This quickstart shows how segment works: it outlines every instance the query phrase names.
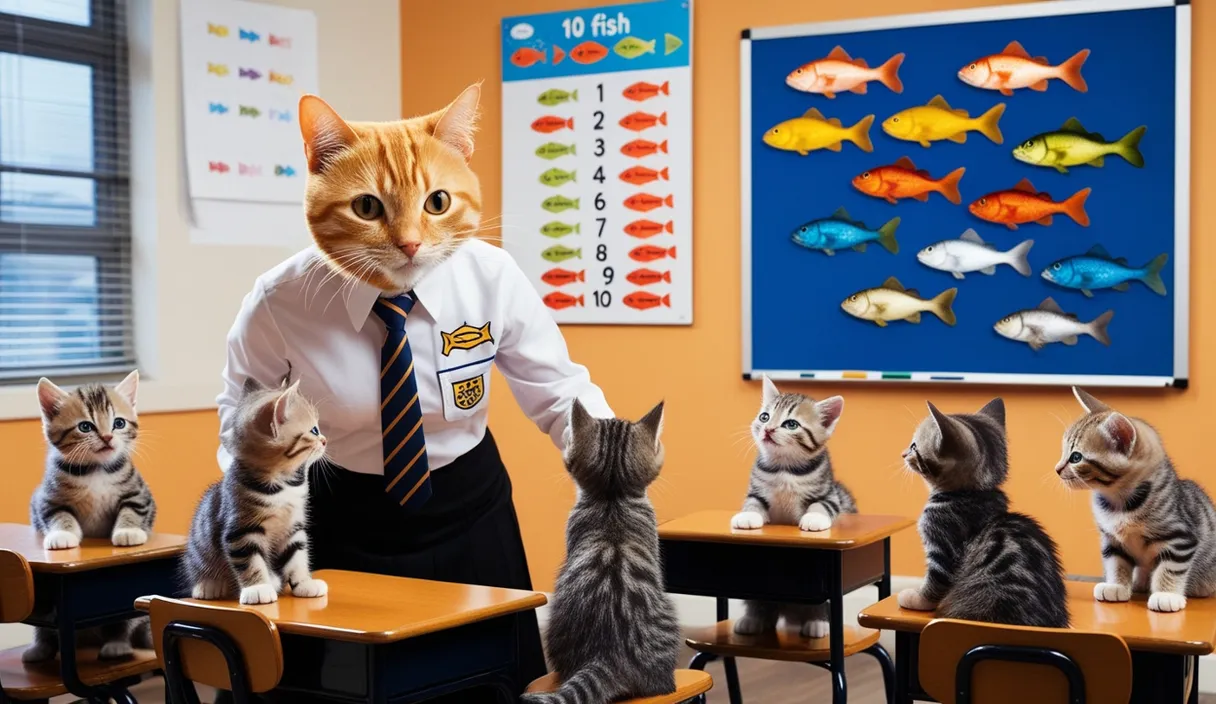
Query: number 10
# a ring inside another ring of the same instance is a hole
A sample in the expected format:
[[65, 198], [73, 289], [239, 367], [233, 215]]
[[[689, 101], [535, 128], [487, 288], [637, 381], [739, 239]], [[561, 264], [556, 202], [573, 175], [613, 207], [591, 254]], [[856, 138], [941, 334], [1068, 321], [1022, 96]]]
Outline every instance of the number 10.
[[566, 38], [579, 37], [583, 35], [585, 27], [583, 18], [579, 16], [562, 20], [562, 24]]

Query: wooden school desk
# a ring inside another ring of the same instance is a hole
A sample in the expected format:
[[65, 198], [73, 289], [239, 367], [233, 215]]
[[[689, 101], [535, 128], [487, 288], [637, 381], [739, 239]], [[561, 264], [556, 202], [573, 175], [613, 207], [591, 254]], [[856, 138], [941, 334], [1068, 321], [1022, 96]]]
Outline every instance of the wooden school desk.
[[[70, 693], [82, 698], [111, 696], [121, 702], [134, 701], [121, 683], [108, 684], [97, 681], [99, 676], [109, 674], [125, 678], [156, 670], [158, 666], [150, 651], [138, 651], [134, 661], [121, 661], [121, 670], [95, 667], [91, 661], [97, 655], [93, 649], [77, 653], [73, 634], [76, 630], [97, 626], [141, 615], [132, 606], [134, 599], [148, 593], [175, 594], [177, 561], [185, 546], [185, 537], [154, 532], [143, 546], [114, 547], [108, 539], [85, 539], [77, 549], [44, 550], [42, 536], [29, 525], [0, 523], [0, 547], [24, 555], [34, 574], [36, 599], [34, 610], [26, 624], [58, 629], [60, 636], [60, 674], [63, 684]], [[26, 668], [34, 679], [46, 679], [46, 673], [40, 678], [33, 676], [46, 667]], [[90, 661], [78, 667], [78, 658]]]
[[[736, 530], [729, 526], [735, 511], [705, 511], [660, 524], [659, 533], [667, 591], [716, 598], [718, 622], [728, 620], [728, 598], [804, 603], [830, 602], [829, 664], [833, 680], [833, 703], [842, 704], [848, 700], [844, 669], [846, 650], [842, 597], [852, 591], [872, 584], [878, 587], [880, 599], [890, 595], [890, 535], [913, 525], [913, 520], [896, 516], [841, 515], [827, 532], [805, 532], [794, 526], [767, 525], [757, 530]], [[741, 700], [734, 657], [724, 656], [729, 696], [733, 703]]]
[[[284, 673], [277, 691], [289, 694], [312, 694], [349, 701], [413, 701], [484, 684], [497, 688], [505, 701], [515, 702], [527, 684], [518, 675], [517, 616], [547, 603], [542, 593], [334, 570], [318, 570], [313, 576], [328, 583], [328, 595], [316, 598], [280, 597], [277, 603], [244, 607], [233, 601], [202, 601], [196, 602], [260, 611], [278, 627], [282, 644]], [[148, 610], [150, 597], [138, 599], [136, 608]]]
[[[1133, 670], [1133, 689], [1131, 701], [1136, 703], [1183, 702], [1189, 673], [1193, 673], [1189, 702], [1198, 704], [1198, 657], [1212, 653], [1216, 642], [1216, 599], [1188, 599], [1187, 608], [1177, 613], [1159, 613], [1148, 611], [1145, 594], [1134, 594], [1131, 602], [1122, 603], [1097, 602], [1093, 597], [1094, 582], [1070, 582], [1066, 584], [1072, 627], [1081, 630], [1110, 633], [1121, 637], [1132, 652]], [[865, 627], [896, 631], [896, 704], [907, 704], [915, 700], [933, 701], [921, 689], [918, 676], [919, 634], [934, 617], [933, 613], [900, 609], [895, 595], [863, 610], [858, 622]]]

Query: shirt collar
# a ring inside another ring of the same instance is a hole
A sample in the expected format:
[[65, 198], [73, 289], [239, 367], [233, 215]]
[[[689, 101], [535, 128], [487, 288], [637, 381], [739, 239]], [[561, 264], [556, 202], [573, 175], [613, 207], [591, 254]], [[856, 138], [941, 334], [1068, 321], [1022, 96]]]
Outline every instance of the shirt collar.
[[[439, 319], [441, 305], [444, 297], [444, 287], [451, 274], [450, 263], [453, 257], [448, 258], [423, 275], [422, 279], [415, 285], [413, 291], [418, 304], [424, 307], [434, 321]], [[356, 332], [360, 332], [370, 315], [376, 299], [384, 294], [381, 290], [363, 281], [355, 281], [345, 299], [346, 308], [351, 322]]]

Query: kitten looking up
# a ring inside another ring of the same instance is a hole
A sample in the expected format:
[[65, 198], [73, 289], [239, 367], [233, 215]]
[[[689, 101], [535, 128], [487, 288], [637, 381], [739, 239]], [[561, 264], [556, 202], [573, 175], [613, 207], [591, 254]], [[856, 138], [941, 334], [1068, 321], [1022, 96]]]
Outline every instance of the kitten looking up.
[[1179, 478], [1155, 429], [1142, 420], [1120, 414], [1085, 391], [1075, 387], [1072, 391], [1087, 413], [1067, 429], [1063, 437], [1061, 458], [1055, 469], [1066, 487], [1093, 490], [1092, 510], [1100, 532], [1105, 581], [1094, 586], [1097, 601], [1129, 601], [1132, 591], [1150, 590], [1148, 606], [1152, 611], [1173, 612], [1186, 608], [1186, 596], [1207, 597], [1216, 593], [1216, 511], [1210, 498], [1196, 482]]

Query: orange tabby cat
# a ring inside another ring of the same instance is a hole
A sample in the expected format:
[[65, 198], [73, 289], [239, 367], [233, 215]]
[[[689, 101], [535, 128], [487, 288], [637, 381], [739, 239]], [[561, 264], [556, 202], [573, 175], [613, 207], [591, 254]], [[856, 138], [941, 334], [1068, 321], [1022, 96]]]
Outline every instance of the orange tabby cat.
[[467, 163], [472, 154], [480, 91], [480, 84], [467, 87], [448, 107], [432, 114], [393, 122], [346, 123], [329, 105], [315, 95], [302, 96], [298, 112], [310, 172], [305, 199], [307, 221], [317, 247], [339, 271], [388, 292], [406, 291], [479, 229], [482, 206], [479, 181]]

